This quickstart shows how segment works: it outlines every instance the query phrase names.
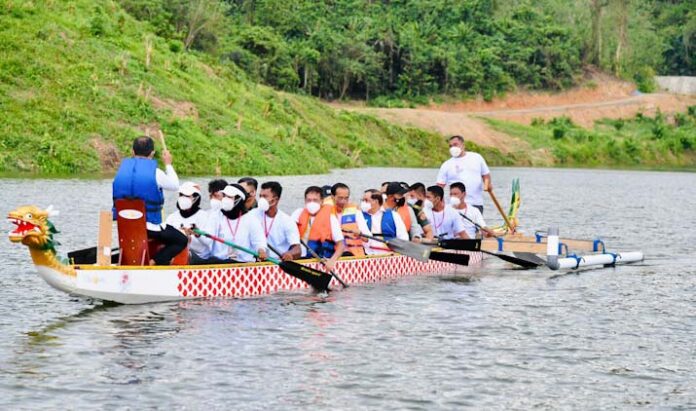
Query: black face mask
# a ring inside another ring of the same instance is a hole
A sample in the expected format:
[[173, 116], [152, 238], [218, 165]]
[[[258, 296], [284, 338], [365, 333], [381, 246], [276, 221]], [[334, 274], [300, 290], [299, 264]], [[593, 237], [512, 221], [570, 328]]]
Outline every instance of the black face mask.
[[197, 213], [200, 209], [200, 202], [201, 198], [199, 194], [194, 193], [193, 203], [191, 208], [187, 210], [181, 210], [177, 201], [176, 206], [180, 213], [182, 217], [187, 218], [191, 217], [192, 216]]
[[423, 201], [421, 200], [417, 200], [415, 204], [418, 208], [422, 208], [423, 206]]
[[397, 207], [401, 207], [405, 205], [406, 198], [400, 198], [395, 201], [395, 203]]

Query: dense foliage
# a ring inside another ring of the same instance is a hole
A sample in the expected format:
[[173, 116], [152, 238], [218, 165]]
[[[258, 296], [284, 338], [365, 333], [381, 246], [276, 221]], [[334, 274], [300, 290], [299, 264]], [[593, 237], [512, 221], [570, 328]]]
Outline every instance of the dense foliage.
[[440, 94], [480, 94], [488, 98], [517, 86], [541, 89], [560, 89], [573, 84], [585, 65], [593, 65], [638, 82], [641, 89], [649, 91], [654, 74], [696, 74], [696, 1], [650, 0], [356, 0], [120, 0], [136, 18], [150, 21], [159, 35], [183, 41], [184, 46], [212, 53], [222, 61], [235, 63], [253, 78], [280, 89], [329, 98], [381, 99], [395, 97], [426, 101], [428, 96]]

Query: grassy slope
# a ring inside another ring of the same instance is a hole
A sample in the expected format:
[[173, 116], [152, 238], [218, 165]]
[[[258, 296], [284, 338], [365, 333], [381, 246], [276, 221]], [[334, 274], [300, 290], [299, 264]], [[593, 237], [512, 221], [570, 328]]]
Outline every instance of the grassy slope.
[[[659, 114], [654, 117], [640, 116], [626, 120], [604, 120], [596, 122], [592, 131], [574, 125], [561, 117], [544, 124], [528, 125], [493, 119], [484, 119], [496, 130], [522, 139], [530, 144], [531, 148], [547, 150], [554, 157], [555, 165], [566, 166], [665, 169], [696, 169], [696, 115], [683, 113], [668, 119]], [[532, 161], [529, 165], [543, 165]]]
[[[147, 25], [134, 20], [110, 0], [58, 0], [34, 1], [0, 0], [0, 174], [61, 175], [95, 175], [113, 171], [114, 162], [108, 164], [109, 154], [128, 155], [131, 140], [149, 125], [162, 127], [180, 174], [213, 174], [217, 165], [221, 174], [285, 174], [322, 172], [334, 167], [357, 167], [365, 165], [436, 166], [440, 157], [429, 153], [446, 153], [445, 141], [436, 134], [395, 126], [364, 115], [336, 111], [314, 99], [277, 92], [250, 82], [235, 68], [208, 61], [206, 56], [171, 51], [166, 41], [151, 34]], [[151, 38], [154, 50], [150, 67], [145, 67], [145, 37]], [[194, 109], [184, 114], [177, 112], [182, 103], [191, 103]], [[492, 163], [505, 163], [499, 153], [491, 152]]]

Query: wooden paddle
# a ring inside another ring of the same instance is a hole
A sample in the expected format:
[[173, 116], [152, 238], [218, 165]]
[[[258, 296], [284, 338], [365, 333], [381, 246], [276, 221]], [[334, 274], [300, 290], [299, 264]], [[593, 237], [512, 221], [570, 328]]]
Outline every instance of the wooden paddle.
[[161, 142], [164, 151], [168, 151], [164, 135], [161, 130], [158, 130], [158, 136]]
[[500, 214], [503, 218], [509, 230], [514, 233], [514, 228], [511, 224], [507, 216], [504, 212], [497, 199], [493, 192], [494, 191], [488, 190], [488, 192], [496, 207]]
[[[306, 248], [313, 257], [319, 260], [322, 265], [326, 268], [327, 267], [325, 259], [319, 256], [304, 240], [300, 239], [301, 244]], [[347, 288], [348, 286], [332, 269], [328, 272], [341, 284], [343, 288]]]
[[[331, 275], [319, 271], [302, 265], [292, 261], [283, 261], [267, 256], [267, 260], [277, 265], [288, 274], [305, 282], [314, 288], [319, 291], [329, 291], [328, 287], [331, 280]], [[219, 237], [212, 235], [197, 228], [193, 228], [193, 232], [229, 246], [236, 249], [247, 253], [259, 258], [258, 253], [254, 251], [225, 240]]]
[[396, 252], [410, 257], [422, 262], [428, 262], [431, 252], [431, 248], [427, 246], [396, 238], [388, 239], [379, 238], [374, 236], [354, 232], [346, 230], [342, 230], [345, 233], [356, 235], [361, 237], [374, 240], [389, 245], [392, 250]]
[[[487, 254], [497, 257], [503, 260], [522, 267], [525, 268], [536, 268], [541, 265], [543, 265], [539, 263], [540, 258], [536, 257], [536, 259], [526, 259], [508, 255], [507, 254], [497, 253], [481, 249], [480, 251]], [[459, 213], [462, 217], [470, 222], [477, 228], [481, 230], [484, 228], [466, 216], [465, 214]], [[497, 235], [493, 237], [498, 238]]]

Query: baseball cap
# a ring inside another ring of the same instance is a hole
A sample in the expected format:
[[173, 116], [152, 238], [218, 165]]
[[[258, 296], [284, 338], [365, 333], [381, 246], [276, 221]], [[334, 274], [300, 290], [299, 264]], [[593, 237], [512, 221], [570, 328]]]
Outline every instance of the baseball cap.
[[402, 183], [396, 182], [390, 182], [387, 186], [386, 190], [386, 194], [388, 195], [403, 194], [407, 193], [409, 190], [408, 185], [402, 185]]

